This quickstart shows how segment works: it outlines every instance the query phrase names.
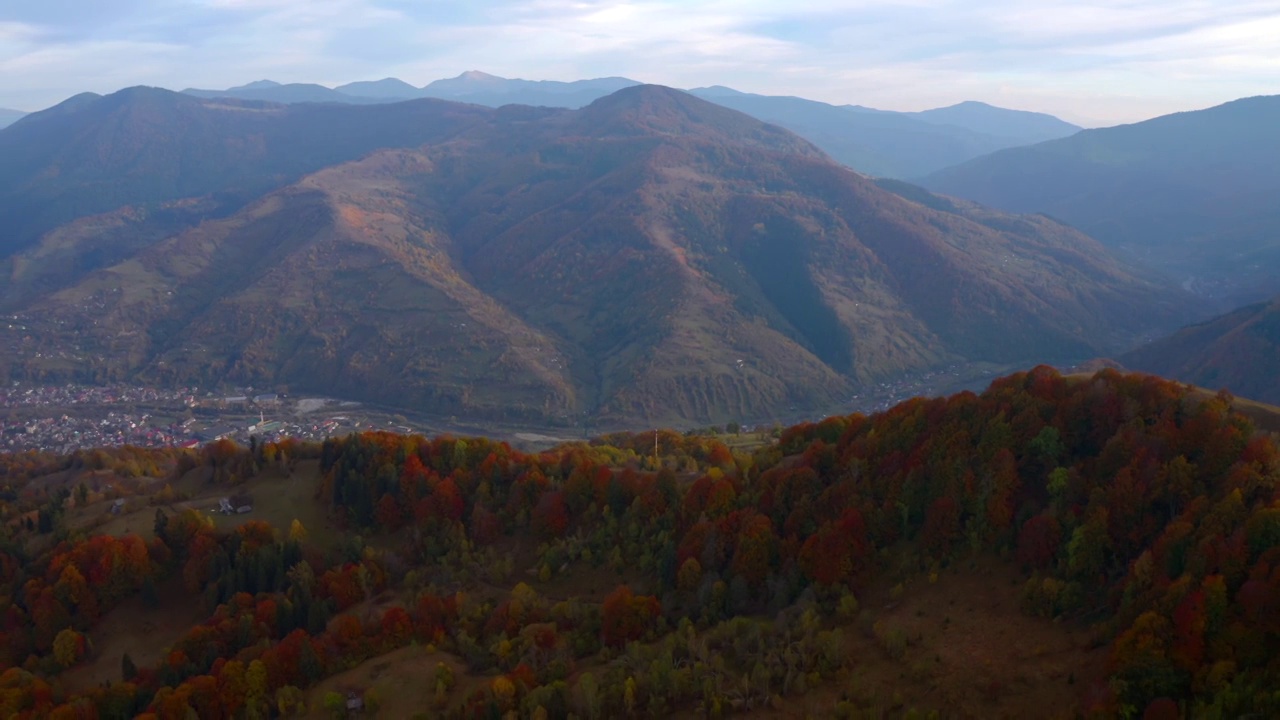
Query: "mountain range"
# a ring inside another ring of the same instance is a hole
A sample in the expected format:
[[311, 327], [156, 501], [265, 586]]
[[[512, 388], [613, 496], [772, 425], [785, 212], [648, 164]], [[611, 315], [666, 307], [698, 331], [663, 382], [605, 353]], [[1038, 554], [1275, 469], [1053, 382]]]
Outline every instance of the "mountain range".
[[1172, 336], [1152, 343], [1120, 357], [1120, 362], [1127, 367], [1157, 374], [1213, 389], [1226, 388], [1239, 395], [1264, 402], [1280, 404], [1280, 297], [1270, 301], [1247, 306], [1204, 323], [1185, 328]]
[[509, 105], [495, 109], [423, 98], [394, 104], [285, 105], [136, 88], [104, 97], [81, 95], [0, 133], [0, 153], [15, 158], [0, 174], [6, 276], [4, 306], [15, 320], [0, 344], [0, 364], [14, 378], [283, 386], [443, 414], [563, 422], [586, 416], [618, 426], [770, 417], [791, 408], [834, 409], [866, 385], [956, 362], [1024, 363], [1114, 353], [1140, 333], [1175, 326], [1189, 299], [1122, 265], [1093, 240], [1047, 217], [1009, 215], [900, 184], [892, 191], [834, 162], [812, 144], [781, 128], [669, 88], [633, 85], [576, 110]]
[[22, 111], [0, 108], [0, 129], [7, 127], [28, 114]]
[[1242, 99], [1204, 110], [1174, 114], [1131, 125], [1084, 131], [1069, 137], [998, 152], [932, 174], [920, 182], [929, 189], [1013, 212], [1041, 212], [1067, 222], [1105, 243], [1178, 278], [1190, 288], [1220, 299], [1228, 306], [1259, 300], [1280, 291], [1280, 206], [1280, 132], [1280, 95]]
[[[975, 101], [921, 112], [882, 111], [858, 106], [837, 106], [801, 98], [757, 95], [718, 86], [691, 90], [694, 95], [788, 129], [810, 141], [838, 161], [866, 174], [899, 178], [917, 177], [997, 150], [1071, 135], [1081, 128], [1048, 115], [993, 107]], [[314, 102], [367, 103], [395, 102], [416, 98], [430, 97], [495, 107], [511, 104], [552, 107], [579, 108], [618, 90], [641, 84], [626, 78], [604, 78], [566, 82], [507, 79], [472, 70], [454, 78], [438, 80], [419, 89], [396, 78], [347, 84], [333, 89], [313, 84], [281, 84], [265, 80], [221, 91], [188, 89], [184, 93], [208, 98], [227, 97], [288, 103]]]
[[574, 108], [581, 107], [615, 91], [642, 83], [625, 78], [600, 78], [568, 82], [552, 81], [535, 81], [502, 78], [477, 71], [467, 71], [454, 78], [440, 79], [420, 88], [395, 78], [350, 83], [333, 88], [317, 84], [301, 83], [282, 84], [266, 79], [224, 90], [186, 89], [182, 93], [205, 98], [225, 97], [286, 103], [327, 102], [364, 104], [396, 102], [424, 98], [444, 99], [494, 107], [511, 104]]

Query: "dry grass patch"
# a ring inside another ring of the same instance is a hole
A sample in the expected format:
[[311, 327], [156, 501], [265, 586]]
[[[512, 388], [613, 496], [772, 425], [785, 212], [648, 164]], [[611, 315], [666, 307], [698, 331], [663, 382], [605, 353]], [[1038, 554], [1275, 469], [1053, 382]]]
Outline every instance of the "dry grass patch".
[[438, 664], [443, 663], [453, 672], [456, 684], [447, 696], [448, 707], [456, 706], [477, 690], [485, 687], [492, 681], [492, 677], [471, 675], [459, 659], [447, 653], [431, 650], [423, 646], [408, 646], [371, 659], [351, 669], [325, 679], [306, 693], [307, 717], [320, 719], [329, 717], [322, 700], [328, 692], [336, 692], [345, 698], [351, 692], [361, 695], [372, 687], [380, 698], [381, 706], [375, 714], [366, 713], [366, 717], [403, 719], [436, 717], [440, 712], [435, 703], [435, 677]]
[[65, 688], [72, 691], [82, 691], [106, 681], [120, 681], [122, 656], [127, 652], [138, 668], [156, 666], [165, 657], [170, 646], [179, 639], [193, 626], [207, 618], [202, 603], [189, 597], [181, 585], [181, 579], [175, 577], [157, 587], [158, 606], [154, 608], [146, 607], [139, 594], [129, 598], [107, 613], [88, 633], [95, 648], [91, 659], [63, 673], [60, 678]]
[[1083, 625], [1028, 616], [1020, 609], [1020, 597], [1025, 578], [1009, 563], [987, 560], [942, 571], [934, 582], [922, 577], [897, 590], [885, 582], [865, 593], [863, 607], [866, 612], [861, 632], [852, 633], [851, 651], [856, 663], [843, 691], [872, 705], [935, 710], [947, 718], [980, 718], [1075, 717], [1085, 688], [1102, 676], [1106, 660], [1106, 648], [1094, 648], [1092, 633]]

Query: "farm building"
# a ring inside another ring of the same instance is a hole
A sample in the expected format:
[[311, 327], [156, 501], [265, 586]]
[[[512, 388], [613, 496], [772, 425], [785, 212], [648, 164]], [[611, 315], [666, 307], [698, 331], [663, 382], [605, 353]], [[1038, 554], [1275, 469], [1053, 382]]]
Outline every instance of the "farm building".
[[252, 496], [245, 494], [221, 498], [219, 502], [219, 512], [225, 515], [236, 514], [241, 514], [251, 512], [253, 508], [253, 501]]

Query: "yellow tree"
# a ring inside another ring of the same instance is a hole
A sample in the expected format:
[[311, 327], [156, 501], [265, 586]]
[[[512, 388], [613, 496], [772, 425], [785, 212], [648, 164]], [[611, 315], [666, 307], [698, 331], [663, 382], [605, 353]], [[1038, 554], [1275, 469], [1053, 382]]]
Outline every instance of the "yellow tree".
[[248, 695], [244, 663], [239, 660], [231, 660], [224, 665], [218, 676], [218, 685], [222, 706], [230, 713], [234, 713], [244, 706]]
[[250, 708], [257, 710], [262, 708], [267, 703], [268, 681], [268, 674], [265, 664], [259, 659], [255, 659], [249, 665], [245, 673], [245, 682], [247, 690], [247, 700], [246, 705]]
[[493, 681], [492, 686], [492, 690], [495, 700], [501, 709], [506, 710], [510, 709], [514, 705], [516, 690], [514, 683], [504, 676], [500, 676]]
[[55, 660], [64, 668], [69, 668], [76, 664], [83, 656], [84, 643], [81, 634], [69, 628], [63, 628], [54, 639], [53, 652]]
[[289, 540], [299, 542], [299, 543], [305, 540], [307, 536], [307, 531], [300, 521], [294, 518], [291, 523], [289, 533]]

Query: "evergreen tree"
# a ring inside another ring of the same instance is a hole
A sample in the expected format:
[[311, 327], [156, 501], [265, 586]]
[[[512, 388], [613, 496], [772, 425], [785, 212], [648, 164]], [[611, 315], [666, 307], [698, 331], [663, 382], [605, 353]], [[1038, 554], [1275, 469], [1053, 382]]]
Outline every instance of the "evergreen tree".
[[143, 577], [140, 592], [141, 598], [145, 607], [149, 609], [155, 609], [160, 605], [154, 580], [150, 574]]
[[155, 514], [153, 528], [155, 536], [168, 544], [167, 529], [169, 520], [168, 517], [161, 508], [157, 508]]

